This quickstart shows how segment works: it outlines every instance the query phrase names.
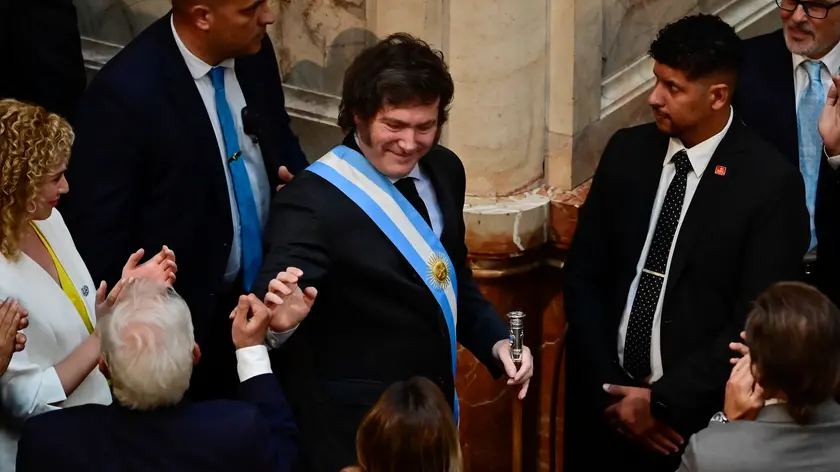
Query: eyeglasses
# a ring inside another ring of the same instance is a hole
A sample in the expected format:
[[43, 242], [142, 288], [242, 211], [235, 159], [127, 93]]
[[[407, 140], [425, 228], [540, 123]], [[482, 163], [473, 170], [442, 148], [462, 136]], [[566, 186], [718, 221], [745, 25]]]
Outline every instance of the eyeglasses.
[[776, 0], [776, 3], [779, 8], [785, 11], [794, 12], [800, 4], [803, 7], [805, 14], [810, 17], [816, 19], [822, 19], [826, 18], [830, 10], [840, 4], [840, 2], [838, 2], [828, 5], [822, 3], [810, 1], [790, 0]]

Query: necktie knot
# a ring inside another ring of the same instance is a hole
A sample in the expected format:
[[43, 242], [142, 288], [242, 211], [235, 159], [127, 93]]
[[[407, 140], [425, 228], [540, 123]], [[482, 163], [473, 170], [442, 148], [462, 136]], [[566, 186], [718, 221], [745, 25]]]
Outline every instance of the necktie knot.
[[394, 185], [402, 191], [402, 189], [413, 188], [416, 190], [413, 177], [405, 177], [396, 181]]
[[821, 82], [821, 77], [822, 61], [817, 61], [809, 60], [804, 62], [810, 81], [813, 82]]
[[672, 157], [672, 161], [676, 168], [678, 174], [687, 174], [693, 169], [687, 153], [685, 150], [681, 150]]
[[428, 210], [419, 193], [415, 184], [415, 177], [404, 177], [393, 184], [398, 190], [418, 212], [430, 227], [432, 225], [430, 216]]
[[225, 85], [224, 80], [224, 76], [225, 68], [221, 66], [218, 66], [211, 69], [210, 73], [211, 81], [216, 91], [224, 90]]

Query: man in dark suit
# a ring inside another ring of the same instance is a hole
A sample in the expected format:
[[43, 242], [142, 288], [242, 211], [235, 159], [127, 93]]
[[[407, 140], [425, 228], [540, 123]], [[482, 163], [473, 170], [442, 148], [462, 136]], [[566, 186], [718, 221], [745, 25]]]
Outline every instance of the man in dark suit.
[[[316, 287], [319, 295], [308, 316], [295, 328], [273, 359], [301, 429], [305, 471], [332, 472], [355, 463], [355, 434], [360, 421], [390, 383], [419, 375], [430, 379], [440, 387], [458, 414], [453, 374], [456, 340], [468, 349], [497, 376], [506, 370], [509, 384], [522, 384], [518, 398], [524, 398], [532, 371], [532, 357], [526, 347], [519, 368], [513, 363], [506, 325], [478, 289], [466, 261], [465, 228], [462, 213], [465, 195], [465, 171], [457, 155], [437, 143], [453, 93], [453, 82], [441, 54], [410, 35], [396, 33], [360, 54], [346, 72], [339, 122], [349, 133], [343, 143], [283, 188], [272, 203], [265, 263], [255, 286], [270, 288], [264, 300], [280, 319], [306, 296]], [[300, 268], [294, 279], [273, 276], [289, 266]], [[351, 188], [341, 183], [363, 175]], [[277, 286], [295, 282], [294, 290]]]
[[87, 83], [76, 10], [72, 0], [0, 0], [0, 55], [3, 59], [4, 74], [0, 74], [0, 98], [14, 98], [20, 101], [37, 104], [75, 124], [75, 112]]
[[261, 0], [175, 0], [171, 13], [150, 26], [104, 67], [92, 82], [80, 106], [73, 159], [67, 174], [75, 189], [61, 208], [79, 250], [95, 280], [106, 280], [110, 285], [119, 279], [121, 260], [140, 246], [153, 255], [164, 243], [177, 254], [179, 272], [175, 287], [186, 300], [193, 314], [197, 339], [204, 348], [204, 360], [196, 369], [190, 394], [196, 398], [233, 397], [236, 390], [233, 349], [230, 344], [228, 315], [240, 294], [249, 292], [262, 260], [262, 231], [266, 223], [270, 199], [277, 187], [307, 165], [296, 137], [291, 132], [273, 48], [264, 30], [275, 19], [267, 3]]
[[[581, 215], [565, 268], [565, 307], [569, 325], [567, 371], [566, 470], [621, 470], [674, 471], [685, 439], [703, 427], [722, 404], [724, 387], [729, 373], [729, 342], [738, 340], [751, 302], [772, 282], [797, 278], [809, 236], [802, 181], [796, 171], [779, 153], [750, 132], [732, 112], [730, 104], [741, 55], [741, 42], [732, 28], [714, 15], [699, 15], [684, 18], [662, 29], [651, 46], [656, 84], [648, 99], [656, 122], [618, 131], [606, 146]], [[603, 454], [589, 453], [595, 447]]]
[[297, 431], [288, 405], [272, 373], [267, 349], [263, 343], [271, 316], [267, 308], [253, 295], [240, 297], [233, 314], [232, 340], [236, 348], [240, 400], [222, 400], [194, 403], [182, 399], [188, 386], [193, 364], [199, 361], [200, 353], [194, 339], [189, 309], [181, 297], [171, 289], [146, 279], [136, 279], [125, 287], [112, 313], [100, 320], [95, 336], [102, 336], [102, 357], [99, 368], [112, 380], [116, 402], [109, 406], [90, 404], [58, 410], [33, 417], [24, 424], [17, 457], [18, 472], [57, 470], [72, 472], [98, 471], [103, 472], [158, 471], [162, 472], [219, 471], [281, 472], [294, 470], [297, 452]]
[[811, 218], [811, 247], [803, 263], [805, 280], [816, 286], [836, 303], [840, 303], [840, 218], [840, 139], [836, 131], [825, 141], [825, 128], [818, 124], [821, 111], [832, 82], [831, 76], [840, 71], [840, 9], [826, 1], [801, 3], [795, 0], [777, 0], [784, 29], [744, 41], [745, 61], [733, 105], [745, 124], [771, 144], [799, 169], [805, 182], [807, 204]]

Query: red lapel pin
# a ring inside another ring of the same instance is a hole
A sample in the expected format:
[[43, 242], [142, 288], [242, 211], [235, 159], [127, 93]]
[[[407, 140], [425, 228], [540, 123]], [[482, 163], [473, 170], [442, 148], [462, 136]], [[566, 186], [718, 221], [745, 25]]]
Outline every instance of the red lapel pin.
[[715, 169], [715, 174], [720, 176], [724, 176], [726, 173], [727, 169], [725, 166], [717, 165]]

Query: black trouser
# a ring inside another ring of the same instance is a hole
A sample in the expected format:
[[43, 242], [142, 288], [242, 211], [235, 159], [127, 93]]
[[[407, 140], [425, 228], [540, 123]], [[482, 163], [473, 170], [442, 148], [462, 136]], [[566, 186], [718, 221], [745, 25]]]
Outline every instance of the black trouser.
[[[681, 453], [668, 456], [650, 452], [639, 444], [632, 442], [617, 432], [606, 422], [603, 411], [606, 407], [602, 388], [587, 370], [586, 363], [581, 357], [584, 353], [571, 347], [567, 350], [566, 369], [564, 443], [564, 472], [622, 471], [643, 472], [674, 472], [679, 466]], [[685, 437], [686, 444], [689, 438]]]
[[195, 366], [192, 376], [188, 395], [191, 400], [198, 401], [223, 398], [228, 399], [236, 399], [239, 383], [235, 353], [231, 332], [232, 322], [229, 318], [230, 313], [237, 304], [239, 297], [243, 292], [241, 275], [222, 293], [217, 297], [216, 306], [207, 323], [202, 339], [197, 339], [201, 353], [200, 362]]

